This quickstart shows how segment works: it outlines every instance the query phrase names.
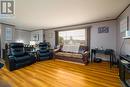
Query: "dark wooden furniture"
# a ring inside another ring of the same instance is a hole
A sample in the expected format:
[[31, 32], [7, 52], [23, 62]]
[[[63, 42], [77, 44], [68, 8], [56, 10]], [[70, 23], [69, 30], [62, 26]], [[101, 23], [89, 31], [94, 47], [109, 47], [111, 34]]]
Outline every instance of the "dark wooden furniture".
[[119, 76], [121, 80], [126, 86], [126, 87], [130, 87], [130, 56], [124, 55], [120, 55], [119, 64]]
[[96, 54], [98, 53], [107, 55], [111, 56], [109, 57], [110, 59], [110, 69], [114, 63], [115, 64], [116, 59], [114, 55], [114, 50], [110, 49], [103, 50], [95, 49], [91, 49], [91, 56], [90, 61], [93, 62], [96, 58]]

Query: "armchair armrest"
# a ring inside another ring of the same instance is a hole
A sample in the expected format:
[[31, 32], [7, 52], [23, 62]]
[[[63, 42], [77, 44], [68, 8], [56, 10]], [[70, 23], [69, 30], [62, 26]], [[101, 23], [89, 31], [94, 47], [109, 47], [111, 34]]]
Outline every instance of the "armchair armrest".
[[8, 58], [9, 62], [14, 63], [15, 61], [15, 60], [14, 56], [9, 56]]
[[37, 55], [39, 58], [40, 51], [41, 50], [37, 50]]
[[33, 56], [31, 55], [34, 55], [30, 52], [25, 52], [24, 56], [25, 55]]
[[10, 71], [14, 70], [15, 64], [15, 60], [14, 56], [8, 56], [8, 58], [6, 58], [5, 64], [6, 62], [6, 66]]
[[36, 51], [35, 53], [29, 52], [25, 52], [25, 55], [29, 55], [32, 59], [36, 61], [37, 53]]
[[25, 55], [30, 55], [30, 53], [29, 52], [25, 52], [24, 56]]

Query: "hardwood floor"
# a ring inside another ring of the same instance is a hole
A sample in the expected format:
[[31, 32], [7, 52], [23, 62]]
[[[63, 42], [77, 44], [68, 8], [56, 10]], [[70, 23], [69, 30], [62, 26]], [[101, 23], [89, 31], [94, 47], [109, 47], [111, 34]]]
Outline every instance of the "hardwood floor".
[[[118, 75], [118, 70], [119, 69], [115, 68], [110, 69], [108, 63], [106, 62], [100, 63], [96, 63], [90, 64], [86, 66], [84, 65], [71, 63], [69, 62], [65, 62], [57, 60], [50, 60], [48, 61], [44, 61], [38, 62], [30, 66], [11, 72], [4, 68], [0, 70], [0, 80], [5, 83], [7, 83], [13, 87], [121, 87], [121, 84]], [[1, 81], [0, 83], [1, 85]]]

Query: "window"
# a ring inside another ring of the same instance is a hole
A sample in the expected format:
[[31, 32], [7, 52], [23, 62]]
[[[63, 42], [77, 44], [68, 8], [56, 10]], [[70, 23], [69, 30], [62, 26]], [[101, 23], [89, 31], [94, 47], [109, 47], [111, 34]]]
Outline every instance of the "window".
[[86, 40], [85, 33], [85, 29], [80, 29], [78, 30], [73, 30], [63, 31], [59, 31], [58, 34], [58, 44], [63, 44], [70, 45], [74, 44], [73, 45], [77, 44], [84, 45], [85, 43], [85, 38]]

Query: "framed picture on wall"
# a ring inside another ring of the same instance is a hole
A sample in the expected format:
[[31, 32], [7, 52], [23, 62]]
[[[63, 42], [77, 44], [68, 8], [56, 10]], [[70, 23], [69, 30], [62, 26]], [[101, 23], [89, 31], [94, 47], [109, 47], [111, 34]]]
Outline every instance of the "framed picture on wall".
[[101, 26], [103, 27], [98, 27], [98, 33], [109, 33], [109, 27], [107, 26]]
[[120, 20], [120, 33], [127, 31], [129, 27], [129, 16], [125, 16], [127, 17], [122, 17]]
[[39, 41], [39, 34], [33, 34], [33, 41]]
[[12, 40], [13, 36], [13, 33], [12, 28], [7, 27], [6, 29], [5, 27], [5, 40], [7, 41]]

